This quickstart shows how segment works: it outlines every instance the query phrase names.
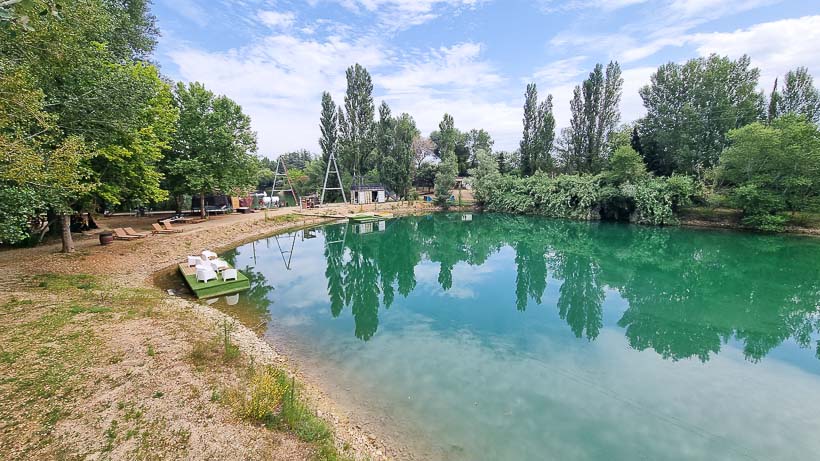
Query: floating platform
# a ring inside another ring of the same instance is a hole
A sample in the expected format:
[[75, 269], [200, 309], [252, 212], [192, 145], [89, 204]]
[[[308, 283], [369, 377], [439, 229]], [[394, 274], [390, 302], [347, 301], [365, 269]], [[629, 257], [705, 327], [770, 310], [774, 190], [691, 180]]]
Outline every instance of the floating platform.
[[203, 299], [227, 295], [246, 290], [250, 288], [250, 280], [241, 272], [237, 271], [237, 280], [223, 281], [221, 278], [203, 283], [196, 280], [196, 267], [190, 267], [183, 263], [179, 263], [179, 271], [182, 276], [191, 290], [198, 298]]
[[395, 216], [391, 213], [381, 213], [376, 212], [372, 213], [361, 213], [350, 215], [347, 217], [351, 222], [356, 223], [365, 223], [378, 221], [392, 218]]

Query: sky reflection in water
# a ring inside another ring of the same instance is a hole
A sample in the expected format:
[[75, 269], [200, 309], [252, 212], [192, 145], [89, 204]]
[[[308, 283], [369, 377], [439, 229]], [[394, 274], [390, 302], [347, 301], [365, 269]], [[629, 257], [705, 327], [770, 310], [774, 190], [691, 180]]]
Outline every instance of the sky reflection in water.
[[454, 213], [398, 219], [364, 226], [338, 225], [257, 241], [224, 255], [252, 278], [252, 289], [226, 310], [288, 342], [328, 385], [331, 396], [368, 410], [423, 458], [450, 459], [792, 459], [820, 452], [820, 361], [817, 357], [820, 296], [820, 242], [807, 238], [559, 221], [533, 217]]

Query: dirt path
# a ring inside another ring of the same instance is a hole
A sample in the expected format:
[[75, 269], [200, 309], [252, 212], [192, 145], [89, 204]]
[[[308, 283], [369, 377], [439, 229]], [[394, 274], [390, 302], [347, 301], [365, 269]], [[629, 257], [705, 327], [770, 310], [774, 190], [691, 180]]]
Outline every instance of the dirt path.
[[[182, 226], [182, 234], [154, 235], [135, 241], [120, 241], [100, 247], [96, 233], [76, 237], [76, 252], [67, 256], [59, 253], [59, 243], [0, 252], [0, 401], [0, 459], [311, 459], [317, 456], [316, 447], [291, 433], [266, 429], [238, 418], [224, 402], [223, 393], [240, 383], [249, 363], [288, 367], [272, 346], [224, 314], [206, 305], [167, 295], [152, 285], [152, 274], [206, 248], [219, 251], [265, 235], [324, 222], [319, 218], [292, 215], [293, 209], [281, 209], [272, 212], [218, 217], [206, 222]], [[397, 453], [372, 434], [365, 433], [308, 382], [303, 389], [319, 415], [333, 425], [340, 454], [350, 458], [389, 459], [410, 457], [405, 453]], [[115, 217], [99, 219], [98, 224], [105, 227], [128, 226], [147, 231], [156, 218]], [[222, 330], [230, 324], [229, 341], [239, 347], [242, 359], [228, 361], [221, 352]], [[381, 205], [379, 211], [417, 212], [420, 208]], [[362, 207], [334, 207], [333, 213], [361, 212]]]

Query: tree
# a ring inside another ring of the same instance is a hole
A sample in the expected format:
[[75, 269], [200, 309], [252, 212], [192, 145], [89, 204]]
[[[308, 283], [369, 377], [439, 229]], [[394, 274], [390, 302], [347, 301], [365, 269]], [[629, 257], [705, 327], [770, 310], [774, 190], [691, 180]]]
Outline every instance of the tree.
[[455, 151], [459, 133], [455, 128], [453, 117], [446, 113], [439, 125], [439, 142], [437, 142], [440, 151], [441, 163], [439, 164], [434, 186], [436, 199], [436, 203], [442, 206], [447, 206], [449, 201], [450, 191], [454, 185], [458, 169]]
[[788, 72], [785, 77], [783, 90], [781, 95], [777, 99], [777, 115], [794, 114], [803, 116], [815, 124], [820, 123], [820, 91], [814, 86], [812, 77], [809, 73], [807, 67], [799, 67], [796, 69]]
[[355, 177], [360, 177], [369, 171], [372, 166], [370, 162], [375, 146], [375, 124], [374, 120], [375, 110], [372, 94], [373, 86], [370, 74], [363, 66], [356, 64], [346, 70], [347, 88], [345, 96], [344, 111], [340, 107], [338, 118], [340, 133], [340, 160], [344, 168], [350, 172]]
[[[300, 149], [295, 151], [284, 153], [279, 156], [289, 169], [305, 169], [310, 162], [316, 160], [317, 156], [306, 149]], [[271, 170], [275, 170], [276, 166], [276, 161], [270, 163], [272, 166]]]
[[609, 149], [610, 137], [620, 119], [619, 106], [623, 83], [620, 67], [617, 62], [610, 62], [604, 71], [603, 65], [597, 64], [586, 80], [579, 86], [575, 87], [570, 105], [572, 118], [569, 127], [563, 130], [559, 144], [559, 151], [565, 171], [580, 173], [595, 173], [603, 169]]
[[555, 138], [555, 118], [553, 112], [553, 99], [550, 93], [545, 100], [539, 104], [538, 111], [538, 127], [536, 132], [534, 164], [537, 171], [552, 172], [554, 165], [551, 152], [552, 152]]
[[734, 61], [726, 57], [713, 56], [691, 59], [684, 64], [670, 63], [660, 66], [651, 78], [651, 83], [639, 91], [647, 112], [646, 116], [639, 122], [643, 155], [650, 170], [662, 175], [669, 175], [675, 172], [686, 174], [702, 175], [705, 170], [717, 164], [720, 154], [729, 144], [728, 131], [757, 121], [763, 113], [763, 96], [757, 89], [759, 70], [750, 66], [749, 58], [744, 56]]
[[401, 198], [407, 198], [412, 184], [414, 163], [413, 140], [418, 137], [419, 132], [412, 117], [404, 113], [394, 120], [394, 127], [392, 148], [383, 162], [384, 176], [384, 182], [386, 187], [394, 192]]
[[338, 118], [336, 106], [332, 99], [331, 95], [327, 92], [323, 92], [322, 97], [322, 107], [320, 119], [320, 123], [321, 137], [319, 141], [322, 154], [322, 160], [326, 165], [331, 155], [337, 153], [338, 145]]
[[616, 149], [611, 156], [606, 173], [607, 178], [613, 183], [617, 185], [627, 183], [636, 184], [647, 176], [647, 170], [642, 158], [630, 145], [624, 145]]
[[[155, 165], [172, 132], [176, 115], [170, 100], [170, 92], [154, 67], [140, 61], [153, 49], [157, 33], [145, 2], [85, 1], [66, 0], [58, 5], [43, 1], [5, 2], [3, 13], [8, 20], [0, 30], [0, 64], [4, 75], [2, 92], [16, 102], [40, 100], [36, 105], [24, 104], [25, 113], [9, 114], [3, 136], [31, 161], [31, 174], [49, 180], [36, 186], [25, 176], [18, 178], [16, 188], [35, 187], [34, 194], [42, 198], [32, 221], [42, 221], [38, 215], [45, 211], [48, 217], [44, 229], [60, 215], [64, 252], [73, 250], [68, 216], [75, 210], [90, 209], [100, 200], [114, 205], [122, 201], [153, 201], [164, 197]], [[62, 179], [35, 172], [39, 168], [64, 172]]]
[[386, 183], [386, 175], [384, 169], [384, 164], [385, 160], [391, 157], [395, 148], [396, 122], [392, 116], [389, 106], [383, 101], [379, 107], [379, 120], [376, 127], [376, 145], [377, 155], [375, 161], [376, 166], [378, 170], [380, 182]]
[[256, 133], [251, 130], [249, 117], [243, 113], [240, 106], [225, 96], [216, 96], [199, 83], [192, 83], [187, 86], [179, 82], [175, 88], [174, 101], [180, 112], [177, 133], [166, 161], [166, 169], [169, 174], [169, 182], [175, 192], [199, 195], [202, 218], [207, 216], [205, 209], [205, 194], [216, 192], [229, 193], [236, 189], [246, 189], [255, 186], [259, 171], [258, 160], [254, 154], [257, 150]]
[[488, 190], [493, 181], [497, 180], [500, 175], [497, 160], [488, 152], [482, 149], [477, 152], [477, 163], [475, 167], [470, 170], [470, 174], [474, 181], [474, 189], [477, 193], [475, 198], [478, 203], [483, 203], [486, 197], [482, 195], [483, 191]]
[[435, 143], [428, 137], [424, 137], [419, 135], [413, 140], [412, 147], [414, 155], [415, 169], [418, 171], [428, 158], [434, 155], [436, 147]]
[[533, 174], [536, 169], [536, 141], [538, 129], [538, 103], [537, 88], [535, 83], [531, 83], [527, 85], [525, 96], [522, 139], [520, 143], [521, 161], [521, 172], [523, 176], [528, 176]]
[[478, 163], [478, 159], [477, 154], [482, 151], [491, 156], [494, 142], [489, 133], [483, 129], [473, 129], [465, 135], [465, 141], [466, 147], [469, 153], [469, 164], [471, 168], [475, 168]]
[[769, 126], [757, 122], [729, 132], [731, 146], [721, 154], [718, 172], [720, 178], [733, 188], [731, 195], [737, 206], [743, 210], [747, 224], [773, 229], [783, 224], [783, 218], [773, 215], [782, 210], [795, 211], [806, 209], [820, 197], [820, 131], [816, 125], [795, 114], [791, 114], [777, 119]]

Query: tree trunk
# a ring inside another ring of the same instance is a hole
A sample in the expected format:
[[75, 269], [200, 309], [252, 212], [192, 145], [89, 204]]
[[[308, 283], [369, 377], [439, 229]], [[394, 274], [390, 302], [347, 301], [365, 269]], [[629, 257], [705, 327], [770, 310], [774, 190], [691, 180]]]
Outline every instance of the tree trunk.
[[182, 212], [182, 196], [176, 194], [175, 198], [175, 202], [176, 208], [175, 210], [177, 215], [180, 215]]
[[71, 234], [71, 215], [66, 213], [60, 215], [61, 227], [62, 251], [64, 253], [70, 253], [74, 251], [74, 245]]
[[205, 196], [204, 192], [200, 192], [200, 215], [202, 219], [206, 219], [207, 215], [205, 207]]

